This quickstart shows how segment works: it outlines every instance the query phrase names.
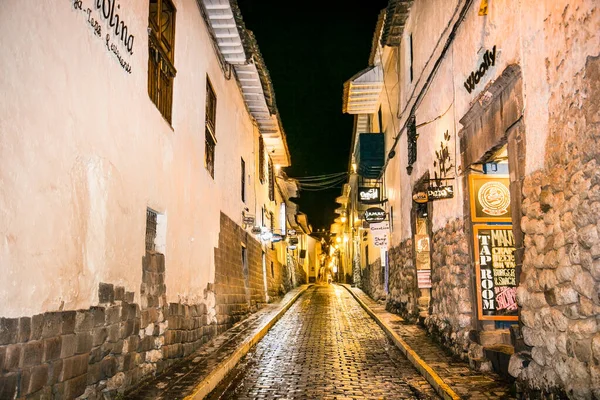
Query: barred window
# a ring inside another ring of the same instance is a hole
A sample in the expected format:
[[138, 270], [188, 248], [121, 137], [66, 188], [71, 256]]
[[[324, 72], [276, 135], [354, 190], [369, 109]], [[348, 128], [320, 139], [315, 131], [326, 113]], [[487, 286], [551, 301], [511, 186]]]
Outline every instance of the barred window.
[[272, 162], [270, 158], [269, 157], [268, 163], [269, 183], [269, 199], [273, 202], [275, 198], [274, 185], [275, 187], [274, 181], [275, 177], [274, 176], [274, 171]]
[[264, 140], [262, 136], [262, 134], [259, 138], [258, 162], [259, 178], [261, 183], [264, 183], [265, 177], [265, 151]]
[[416, 128], [416, 121], [414, 115], [410, 117], [407, 129], [407, 153], [408, 157], [407, 168], [407, 172], [409, 175], [412, 173], [413, 165], [417, 159], [417, 142], [418, 136]]
[[145, 245], [146, 251], [155, 251], [155, 242], [157, 234], [157, 213], [148, 207], [146, 218], [146, 230]]
[[245, 178], [245, 162], [243, 158], [241, 160], [241, 199], [244, 203], [246, 200], [246, 194], [245, 185], [246, 187]]
[[171, 0], [150, 0], [149, 5], [149, 35], [148, 92], [151, 99], [168, 122], [172, 123], [172, 108], [173, 82], [176, 72], [174, 64], [175, 13], [176, 15], [176, 10]]
[[208, 78], [207, 77], [206, 86], [206, 100], [205, 123], [205, 166], [212, 178], [214, 178], [214, 170], [216, 139], [216, 115], [217, 99], [213, 88]]

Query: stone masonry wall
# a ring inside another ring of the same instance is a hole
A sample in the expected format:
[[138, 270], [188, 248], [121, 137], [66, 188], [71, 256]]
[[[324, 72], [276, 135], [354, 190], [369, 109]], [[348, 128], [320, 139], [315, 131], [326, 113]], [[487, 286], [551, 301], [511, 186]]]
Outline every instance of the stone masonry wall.
[[[552, 393], [581, 399], [600, 398], [600, 145], [600, 114], [597, 107], [600, 102], [600, 57], [588, 57], [584, 68], [553, 93], [550, 103], [549, 136], [547, 143], [545, 169], [527, 176], [524, 183], [521, 226], [524, 232], [525, 254], [517, 299], [521, 308], [522, 335], [527, 346], [511, 357], [509, 372], [518, 379], [520, 389], [535, 396], [547, 396]], [[556, 82], [562, 69], [547, 69], [549, 82]], [[567, 26], [580, 23], [571, 21]]]
[[460, 218], [447, 223], [446, 228], [434, 232], [432, 243], [432, 294], [430, 302], [430, 314], [425, 321], [425, 325], [430, 334], [440, 341], [444, 346], [463, 359], [467, 358], [471, 342], [469, 338], [469, 330], [471, 326], [472, 310], [471, 286], [472, 268], [472, 262], [469, 255], [469, 241], [464, 229], [464, 221]]
[[[262, 250], [259, 242], [223, 213], [221, 213], [219, 240], [219, 247], [215, 249], [215, 277], [216, 315], [219, 333], [223, 332], [250, 313], [255, 311], [266, 302], [262, 269]], [[246, 246], [247, 262], [247, 271], [242, 264], [242, 243]]]
[[15, 318], [0, 318], [0, 399], [76, 398], [89, 399], [112, 398], [155, 373], [159, 373], [182, 357], [190, 354], [202, 344], [216, 334], [216, 324], [210, 324], [206, 305], [165, 304], [164, 255], [150, 252], [143, 258], [142, 306], [133, 303], [134, 292], [125, 292], [123, 287], [101, 283], [99, 289], [99, 305], [83, 310], [49, 312], [31, 317]]
[[[166, 303], [165, 258], [161, 253], [147, 252], [142, 261], [141, 304], [134, 303], [134, 293], [125, 291], [123, 287], [101, 282], [99, 289], [99, 305], [83, 310], [49, 312], [31, 317], [13, 318], [0, 318], [0, 399], [80, 398], [89, 400], [113, 398], [132, 389], [143, 381], [164, 370], [195, 351], [204, 343], [263, 303], [265, 296], [260, 243], [248, 236], [223, 214], [216, 270], [217, 282], [204, 290], [204, 302], [199, 304]], [[241, 242], [246, 243], [248, 251], [248, 271], [242, 271], [241, 254]], [[272, 282], [280, 296], [282, 274], [280, 266], [274, 266], [275, 276]]]
[[282, 265], [278, 262], [277, 253], [275, 250], [268, 250], [266, 254], [266, 261], [268, 294], [270, 299], [271, 300], [275, 298], [280, 297], [285, 293], [285, 289], [283, 284], [285, 276], [288, 275], [284, 273]]
[[415, 321], [418, 317], [419, 311], [418, 307], [419, 291], [417, 285], [417, 278], [413, 255], [413, 239], [408, 239], [399, 245], [390, 249], [388, 256], [389, 262], [389, 294], [386, 307], [387, 310], [398, 314], [408, 321]]
[[379, 258], [373, 263], [368, 265], [363, 269], [363, 273], [361, 281], [361, 289], [376, 301], [384, 297], [385, 297], [384, 289], [383, 287], [384, 283], [381, 274], [381, 263]]

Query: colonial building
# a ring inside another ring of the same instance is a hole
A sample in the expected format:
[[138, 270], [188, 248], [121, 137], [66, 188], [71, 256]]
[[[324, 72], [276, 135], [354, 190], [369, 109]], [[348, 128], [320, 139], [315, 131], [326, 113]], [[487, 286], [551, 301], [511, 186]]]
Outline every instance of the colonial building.
[[269, 75], [252, 33], [246, 30], [236, 3], [222, 0], [66, 0], [49, 2], [8, 0], [0, 13], [0, 155], [0, 214], [2, 282], [0, 288], [0, 398], [58, 397], [69, 398], [101, 391], [123, 391], [152, 374], [157, 373], [301, 280], [289, 278], [295, 273], [287, 242], [272, 239], [288, 225], [285, 208], [288, 199], [277, 182], [281, 167], [290, 166], [290, 158]]
[[552, 393], [573, 398], [600, 397], [600, 337], [597, 321], [600, 314], [599, 231], [598, 118], [600, 55], [600, 14], [594, 1], [538, 1], [532, 2], [391, 0], [377, 22], [368, 66], [344, 85], [344, 112], [355, 115], [348, 194], [344, 192], [336, 232], [349, 238], [346, 262], [354, 265], [353, 279], [374, 297], [386, 299], [387, 307], [410, 320], [420, 320], [446, 347], [481, 370], [492, 369], [516, 380], [518, 392], [544, 396]]

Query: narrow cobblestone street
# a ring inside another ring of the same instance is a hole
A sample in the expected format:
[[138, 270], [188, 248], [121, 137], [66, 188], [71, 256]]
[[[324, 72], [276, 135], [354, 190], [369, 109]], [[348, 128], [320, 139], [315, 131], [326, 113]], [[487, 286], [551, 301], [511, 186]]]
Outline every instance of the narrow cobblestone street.
[[348, 399], [368, 398], [377, 399], [437, 398], [433, 389], [411, 364], [389, 340], [384, 333], [344, 288], [332, 285], [315, 285], [307, 291], [218, 387], [208, 398], [215, 399]]

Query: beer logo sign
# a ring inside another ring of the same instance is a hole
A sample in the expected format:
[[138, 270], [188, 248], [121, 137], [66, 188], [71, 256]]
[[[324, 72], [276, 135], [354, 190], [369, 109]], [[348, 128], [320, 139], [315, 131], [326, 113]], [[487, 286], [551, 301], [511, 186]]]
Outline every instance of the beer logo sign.
[[510, 183], [509, 177], [505, 175], [480, 174], [473, 174], [469, 176], [471, 219], [474, 222], [512, 222], [511, 212]]
[[491, 181], [483, 184], [478, 193], [478, 199], [484, 213], [491, 216], [501, 216], [507, 213], [510, 202], [510, 193], [506, 186], [498, 182]]

